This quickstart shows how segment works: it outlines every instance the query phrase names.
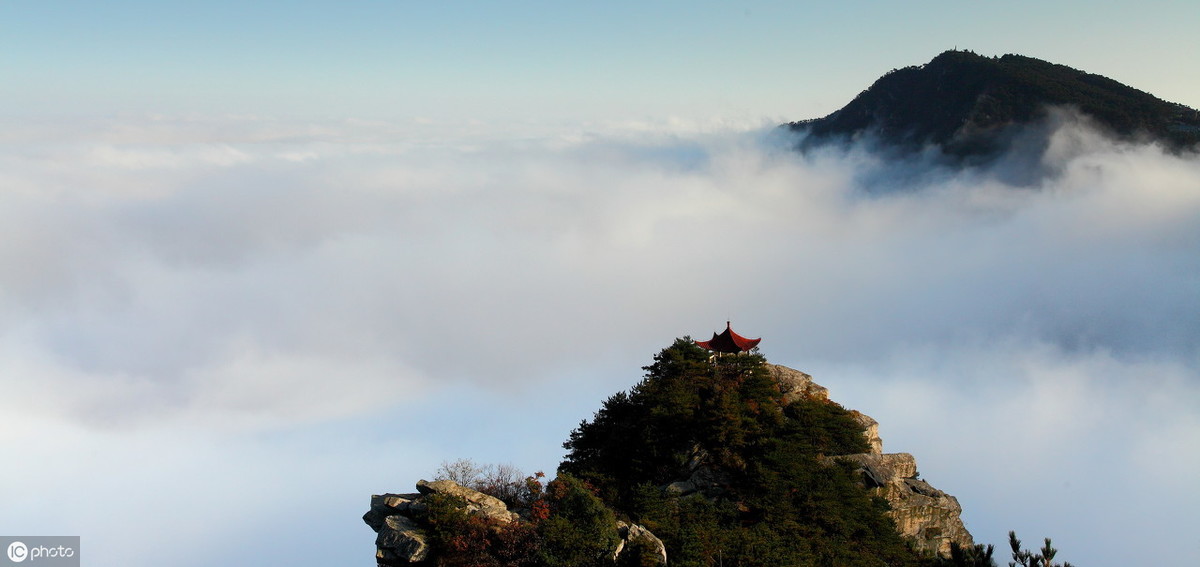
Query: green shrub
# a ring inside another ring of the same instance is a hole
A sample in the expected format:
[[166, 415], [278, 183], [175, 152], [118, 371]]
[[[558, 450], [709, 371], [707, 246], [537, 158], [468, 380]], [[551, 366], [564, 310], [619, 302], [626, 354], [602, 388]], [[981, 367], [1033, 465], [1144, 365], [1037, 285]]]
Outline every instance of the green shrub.
[[538, 553], [539, 564], [549, 567], [593, 567], [613, 565], [612, 555], [620, 539], [618, 535], [615, 514], [579, 480], [567, 474], [561, 474], [547, 485], [545, 497], [549, 505], [550, 516], [539, 524], [541, 547]]

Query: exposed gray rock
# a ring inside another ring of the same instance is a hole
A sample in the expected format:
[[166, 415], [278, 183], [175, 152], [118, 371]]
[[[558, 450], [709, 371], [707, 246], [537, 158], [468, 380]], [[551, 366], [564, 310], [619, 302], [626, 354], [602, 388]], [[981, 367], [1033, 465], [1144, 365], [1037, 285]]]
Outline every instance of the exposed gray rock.
[[870, 448], [870, 452], [876, 454], [882, 453], [882, 440], [879, 435], [879, 426], [878, 422], [869, 416], [860, 412], [852, 410], [851, 415], [864, 429], [864, 433]]
[[949, 557], [951, 542], [967, 548], [973, 545], [973, 539], [961, 521], [961, 507], [956, 498], [915, 479], [905, 479], [902, 484], [892, 484], [881, 490], [891, 506], [891, 515], [901, 535], [912, 541], [917, 549], [938, 554], [944, 557]]
[[444, 494], [463, 499], [467, 504], [469, 513], [476, 514], [505, 523], [509, 523], [518, 519], [518, 514], [509, 511], [504, 502], [497, 498], [460, 485], [450, 480], [443, 480], [433, 481], [419, 480], [416, 486], [422, 495], [435, 494]]
[[864, 475], [864, 482], [870, 487], [882, 487], [899, 479], [916, 478], [916, 464], [915, 459], [911, 454], [905, 453], [883, 454], [866, 453], [835, 457], [836, 459], [854, 462], [858, 464]]
[[371, 508], [362, 518], [374, 531], [378, 532], [387, 516], [408, 512], [413, 502], [420, 494], [386, 494], [382, 495], [371, 495]]
[[424, 532], [418, 524], [410, 518], [398, 514], [386, 517], [377, 534], [376, 543], [377, 550], [376, 555], [378, 563], [386, 565], [402, 565], [406, 563], [417, 563], [423, 561], [428, 557], [429, 549]]
[[947, 497], [948, 495], [922, 480], [914, 478], [904, 478], [904, 483], [911, 492], [915, 494], [932, 498], [940, 498]]
[[811, 376], [797, 370], [780, 365], [766, 364], [766, 368], [770, 374], [779, 384], [785, 404], [804, 398], [824, 400], [828, 398], [828, 390], [812, 381]]
[[[618, 522], [618, 532], [621, 538], [613, 555], [613, 561], [618, 560], [622, 555], [634, 553], [643, 560], [653, 557], [655, 560], [651, 565], [667, 566], [667, 553], [664, 543], [646, 528], [635, 524], [631, 525], [624, 522]], [[641, 565], [647, 565], [644, 561]]]
[[828, 458], [856, 463], [863, 475], [863, 484], [888, 502], [890, 507], [889, 514], [896, 524], [898, 532], [913, 543], [914, 547], [922, 551], [949, 557], [951, 542], [967, 548], [973, 545], [973, 538], [961, 521], [961, 507], [956, 498], [917, 478], [916, 460], [912, 455], [906, 453], [884, 454], [866, 453]]

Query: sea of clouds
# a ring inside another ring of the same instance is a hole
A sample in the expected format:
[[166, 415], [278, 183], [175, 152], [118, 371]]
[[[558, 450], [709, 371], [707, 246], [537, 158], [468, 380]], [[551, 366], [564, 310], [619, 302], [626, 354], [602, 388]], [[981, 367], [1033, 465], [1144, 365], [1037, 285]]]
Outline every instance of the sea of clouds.
[[764, 124], [625, 124], [547, 129], [415, 122], [292, 122], [252, 118], [135, 117], [7, 124], [0, 141], [0, 441], [7, 463], [0, 472], [0, 533], [83, 536], [84, 562], [127, 565], [371, 562], [374, 535], [359, 519], [372, 493], [409, 491], [443, 461], [466, 457], [552, 472], [568, 433], [609, 395], [635, 384], [654, 353], [681, 335], [706, 336], [731, 320], [736, 331], [759, 338], [767, 359], [811, 373], [838, 402], [879, 419], [886, 450], [916, 454], [922, 477], [959, 498], [977, 541], [1002, 544], [1010, 528], [1031, 545], [1049, 535], [1072, 564], [1195, 564], [1200, 548], [1189, 526], [1200, 501], [1191, 472], [1200, 464], [1200, 163], [1198, 155], [1108, 139], [1069, 113], [1058, 113], [1044, 132], [995, 162], [963, 169], [947, 166], [930, 152], [901, 159], [883, 157], [861, 144], [795, 152], [795, 137]]

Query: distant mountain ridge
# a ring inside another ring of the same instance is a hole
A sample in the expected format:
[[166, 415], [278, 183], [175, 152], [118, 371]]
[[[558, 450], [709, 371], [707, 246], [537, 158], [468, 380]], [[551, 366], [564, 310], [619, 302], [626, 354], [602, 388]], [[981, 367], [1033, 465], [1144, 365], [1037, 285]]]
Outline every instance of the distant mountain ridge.
[[823, 118], [789, 123], [785, 126], [794, 131], [807, 133], [803, 146], [873, 136], [885, 147], [902, 151], [917, 151], [930, 144], [940, 147], [946, 155], [961, 157], [985, 157], [1003, 150], [1018, 128], [1038, 122], [1052, 106], [1074, 108], [1120, 139], [1150, 138], [1177, 152], [1200, 144], [1200, 112], [1181, 104], [1167, 102], [1106, 77], [1021, 55], [987, 57], [968, 51], [944, 51], [925, 65], [897, 69], [885, 74], [843, 108]]

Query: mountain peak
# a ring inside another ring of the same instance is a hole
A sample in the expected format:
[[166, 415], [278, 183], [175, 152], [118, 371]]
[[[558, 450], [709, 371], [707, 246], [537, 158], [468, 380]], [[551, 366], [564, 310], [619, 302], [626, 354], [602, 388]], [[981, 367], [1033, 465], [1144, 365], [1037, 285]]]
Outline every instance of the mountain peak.
[[949, 155], [960, 157], [986, 157], [1003, 150], [1015, 129], [1035, 123], [1054, 107], [1073, 108], [1116, 137], [1124, 139], [1150, 138], [1177, 151], [1200, 143], [1200, 113], [1184, 105], [1167, 102], [1106, 77], [1022, 55], [1009, 54], [999, 57], [987, 57], [968, 51], [945, 51], [924, 65], [907, 67], [886, 73], [843, 108], [823, 118], [790, 123], [791, 130], [807, 132], [806, 146], [842, 139], [874, 137], [885, 147], [902, 151], [917, 151], [928, 145], [936, 145]]

